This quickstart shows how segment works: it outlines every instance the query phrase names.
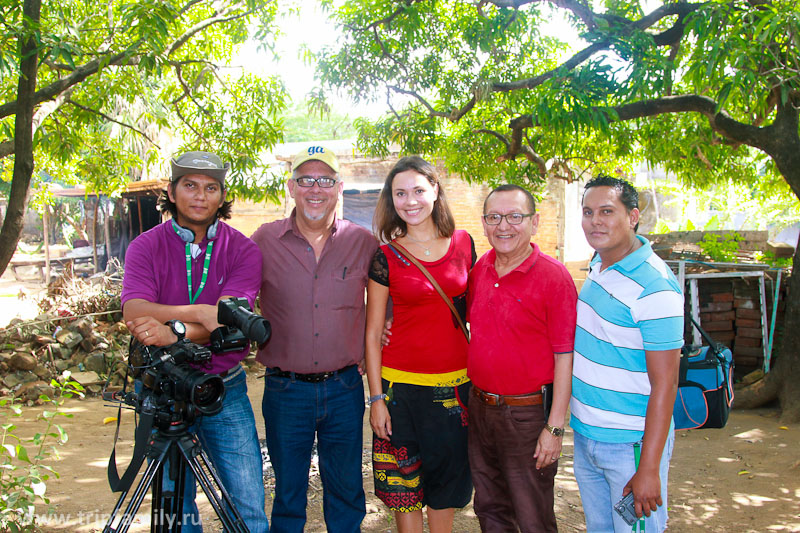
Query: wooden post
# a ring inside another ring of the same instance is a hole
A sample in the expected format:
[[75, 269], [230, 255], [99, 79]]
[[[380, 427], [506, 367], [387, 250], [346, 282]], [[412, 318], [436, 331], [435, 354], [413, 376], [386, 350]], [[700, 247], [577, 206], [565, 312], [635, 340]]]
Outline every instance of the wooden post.
[[143, 233], [142, 212], [141, 204], [140, 199], [142, 198], [138, 195], [137, 194], [136, 200], [138, 213], [139, 221], [139, 234]]
[[47, 287], [50, 283], [50, 261], [49, 238], [49, 205], [45, 203], [44, 205], [43, 216], [44, 245], [45, 251], [45, 272], [44, 279]]
[[104, 202], [103, 212], [104, 218], [104, 234], [106, 254], [107, 262], [111, 259], [112, 255], [111, 250], [110, 223], [110, 201], [106, 201], [108, 202]]
[[95, 197], [94, 202], [93, 216], [92, 225], [92, 254], [94, 266], [94, 271], [96, 274], [99, 270], [98, 268], [97, 245], [97, 219], [99, 204], [99, 197]]
[[129, 200], [123, 200], [123, 206], [120, 212], [122, 217], [122, 214], [127, 207], [128, 227], [128, 242], [133, 241], [133, 232], [132, 211], [131, 206]]

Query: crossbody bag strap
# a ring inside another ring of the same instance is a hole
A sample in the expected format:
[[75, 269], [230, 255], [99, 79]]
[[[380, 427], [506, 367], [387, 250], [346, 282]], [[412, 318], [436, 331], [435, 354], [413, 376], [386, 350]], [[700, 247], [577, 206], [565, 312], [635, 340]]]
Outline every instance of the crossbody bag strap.
[[[632, 533], [641, 533], [645, 533], [645, 518], [644, 513], [640, 519], [632, 525]], [[640, 442], [635, 442], [634, 445], [634, 451], [635, 467], [637, 471], [639, 467], [641, 452], [641, 446], [642, 446]]]
[[465, 324], [452, 302], [426, 268], [412, 255], [399, 244], [395, 242], [394, 244], [387, 244], [389, 248], [403, 256], [418, 268], [421, 272], [430, 282], [448, 306], [458, 323], [468, 343], [470, 340], [469, 332]]

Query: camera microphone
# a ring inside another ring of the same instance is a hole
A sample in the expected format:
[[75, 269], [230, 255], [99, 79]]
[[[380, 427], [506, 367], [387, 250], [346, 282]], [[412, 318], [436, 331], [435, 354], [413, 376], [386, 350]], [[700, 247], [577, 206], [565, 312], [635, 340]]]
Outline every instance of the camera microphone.
[[243, 350], [252, 340], [260, 346], [269, 340], [271, 333], [270, 323], [262, 317], [252, 312], [248, 302], [245, 298], [229, 298], [218, 303], [218, 322], [223, 325], [212, 332], [211, 337], [211, 351], [215, 353], [222, 353]]

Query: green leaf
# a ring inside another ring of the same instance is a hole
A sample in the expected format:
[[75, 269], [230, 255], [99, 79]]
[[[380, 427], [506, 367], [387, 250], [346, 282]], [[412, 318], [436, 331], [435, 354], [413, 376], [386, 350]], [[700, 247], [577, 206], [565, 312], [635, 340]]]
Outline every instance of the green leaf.
[[17, 457], [20, 458], [18, 459], [27, 463], [31, 463], [30, 459], [28, 457], [27, 450], [21, 445], [17, 445], [16, 448]]

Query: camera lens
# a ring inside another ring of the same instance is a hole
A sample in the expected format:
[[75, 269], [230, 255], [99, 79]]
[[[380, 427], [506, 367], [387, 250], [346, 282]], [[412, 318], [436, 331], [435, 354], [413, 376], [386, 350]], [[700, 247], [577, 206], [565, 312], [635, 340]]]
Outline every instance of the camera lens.
[[220, 377], [215, 375], [197, 374], [194, 377], [190, 394], [190, 400], [202, 414], [211, 415], [218, 413], [222, 407], [222, 399], [224, 396], [224, 385], [223, 381]]
[[221, 388], [218, 382], [213, 380], [200, 383], [195, 385], [192, 394], [194, 403], [199, 407], [208, 407], [219, 399], [221, 392]]

